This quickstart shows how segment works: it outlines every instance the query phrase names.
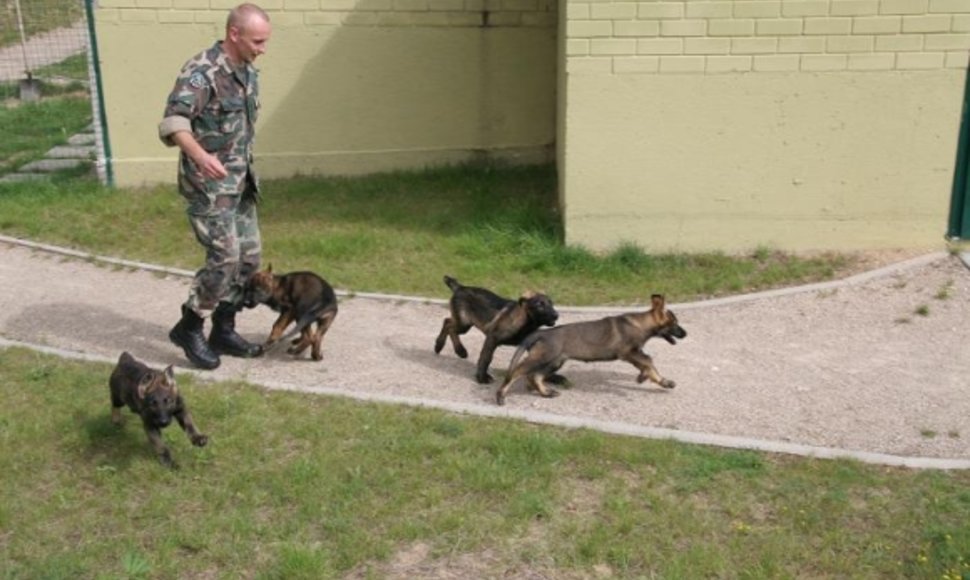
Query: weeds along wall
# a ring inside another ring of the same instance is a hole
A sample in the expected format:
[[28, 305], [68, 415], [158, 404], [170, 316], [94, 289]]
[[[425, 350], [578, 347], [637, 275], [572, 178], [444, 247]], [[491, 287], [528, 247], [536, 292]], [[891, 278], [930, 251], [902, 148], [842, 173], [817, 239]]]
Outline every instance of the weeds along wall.
[[[520, 162], [550, 162], [555, 134], [556, 0], [265, 0], [259, 4], [269, 12], [274, 31], [267, 52], [255, 63], [260, 70], [262, 110], [257, 127], [256, 164], [263, 178], [308, 174], [355, 174], [460, 161], [486, 156]], [[227, 13], [237, 0], [99, 0], [95, 15], [116, 183], [123, 186], [175, 181], [177, 150], [164, 147], [156, 136], [166, 99], [182, 63], [223, 37]]]
[[567, 241], [601, 249], [629, 240], [649, 249], [746, 251], [763, 245], [792, 250], [887, 248], [942, 248], [946, 231], [970, 40], [970, 0], [644, 0], [636, 1], [563, 0], [565, 65], [560, 85], [560, 198], [564, 208]]

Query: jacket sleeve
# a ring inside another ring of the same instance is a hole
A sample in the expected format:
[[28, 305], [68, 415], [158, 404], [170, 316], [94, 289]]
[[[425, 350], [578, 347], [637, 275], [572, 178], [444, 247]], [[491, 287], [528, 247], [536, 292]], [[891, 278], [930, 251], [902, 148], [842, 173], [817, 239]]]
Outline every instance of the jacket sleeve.
[[171, 137], [175, 133], [181, 131], [192, 132], [192, 122], [203, 110], [211, 95], [211, 80], [202, 69], [187, 66], [182, 71], [176, 81], [173, 89], [168, 97], [162, 120], [158, 128], [159, 137], [164, 144], [170, 147], [176, 145]]

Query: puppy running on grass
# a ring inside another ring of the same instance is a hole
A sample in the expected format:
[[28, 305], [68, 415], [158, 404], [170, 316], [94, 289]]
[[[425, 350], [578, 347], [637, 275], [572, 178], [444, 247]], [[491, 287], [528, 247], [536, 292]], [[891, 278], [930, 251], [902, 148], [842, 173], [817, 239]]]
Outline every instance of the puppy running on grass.
[[109, 379], [112, 409], [112, 422], [120, 426], [123, 422], [121, 408], [127, 405], [131, 411], [139, 415], [142, 421], [144, 429], [161, 463], [168, 468], [178, 468], [169, 450], [162, 440], [161, 430], [168, 426], [174, 417], [188, 436], [192, 444], [200, 448], [207, 444], [209, 438], [197, 430], [186, 404], [177, 387], [171, 365], [161, 371], [155, 370], [138, 361], [127, 352], [123, 352]]

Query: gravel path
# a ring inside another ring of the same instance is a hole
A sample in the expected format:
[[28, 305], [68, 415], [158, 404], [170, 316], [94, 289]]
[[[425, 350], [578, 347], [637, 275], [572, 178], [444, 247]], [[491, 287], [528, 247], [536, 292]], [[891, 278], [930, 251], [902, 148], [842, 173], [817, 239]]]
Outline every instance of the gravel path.
[[[624, 363], [567, 363], [562, 371], [574, 384], [558, 398], [544, 399], [515, 387], [504, 408], [494, 405], [494, 387], [478, 386], [472, 376], [482, 336], [473, 331], [466, 336], [471, 359], [458, 359], [449, 348], [436, 356], [431, 348], [446, 312], [444, 301], [360, 295], [341, 298], [339, 314], [324, 343], [324, 361], [293, 360], [282, 347], [257, 360], [225, 358], [219, 370], [198, 374], [212, 379], [240, 379], [267, 386], [437, 407], [456, 411], [602, 429], [613, 432], [818, 456], [850, 455], [866, 461], [922, 467], [970, 468], [970, 271], [955, 257], [936, 253], [835, 283], [704, 302], [670, 305], [690, 335], [676, 346], [654, 340], [646, 345], [661, 373], [679, 384], [671, 391], [635, 383], [636, 370]], [[153, 366], [188, 366], [182, 355], [166, 338], [189, 288], [188, 272], [169, 270], [168, 274], [94, 263], [0, 239], [0, 345], [23, 344], [81, 353], [86, 358], [115, 361], [124, 349]], [[264, 340], [276, 315], [263, 307], [240, 314], [237, 329], [250, 340]], [[619, 312], [614, 309], [561, 307], [561, 323], [589, 319]], [[499, 348], [492, 370], [500, 378], [514, 349]], [[103, 396], [99, 386], [91, 396]]]

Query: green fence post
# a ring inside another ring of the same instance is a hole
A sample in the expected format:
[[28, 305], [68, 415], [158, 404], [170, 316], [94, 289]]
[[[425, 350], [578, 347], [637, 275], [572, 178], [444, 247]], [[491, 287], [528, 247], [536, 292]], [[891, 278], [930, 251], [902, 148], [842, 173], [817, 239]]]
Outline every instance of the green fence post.
[[114, 187], [112, 156], [108, 131], [101, 78], [101, 73], [97, 39], [94, 22], [94, 16], [93, 5], [96, 0], [84, 0], [90, 45], [90, 56], [93, 70], [97, 102], [98, 123], [100, 127], [100, 133], [102, 141], [102, 151], [104, 158], [106, 183], [108, 187]]
[[968, 171], [970, 164], [970, 120], [968, 116], [970, 109], [970, 70], [968, 70], [963, 102], [960, 129], [953, 184], [950, 215], [947, 237], [951, 239], [965, 239], [970, 238], [970, 181], [968, 181]]

